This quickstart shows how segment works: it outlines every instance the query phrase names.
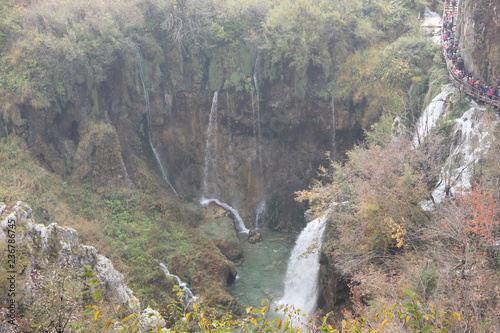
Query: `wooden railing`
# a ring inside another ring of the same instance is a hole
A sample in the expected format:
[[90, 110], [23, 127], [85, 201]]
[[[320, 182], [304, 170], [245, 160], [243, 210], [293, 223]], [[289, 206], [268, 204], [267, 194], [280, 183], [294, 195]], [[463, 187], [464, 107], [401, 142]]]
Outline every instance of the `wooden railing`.
[[[481, 92], [477, 87], [469, 85], [469, 82], [464, 82], [453, 70], [453, 62], [448, 58], [446, 50], [444, 46], [444, 42], [441, 41], [443, 56], [446, 62], [446, 65], [450, 82], [462, 93], [464, 93], [475, 100], [491, 105], [496, 108], [500, 110], [500, 97], [494, 95], [490, 97]], [[445, 9], [443, 15], [443, 25], [444, 23], [444, 19], [448, 11], [446, 10], [450, 7], [445, 5]], [[454, 10], [453, 15], [456, 15], [456, 10]], [[442, 31], [444, 31], [444, 27], [442, 27]], [[454, 21], [456, 22], [456, 16]]]

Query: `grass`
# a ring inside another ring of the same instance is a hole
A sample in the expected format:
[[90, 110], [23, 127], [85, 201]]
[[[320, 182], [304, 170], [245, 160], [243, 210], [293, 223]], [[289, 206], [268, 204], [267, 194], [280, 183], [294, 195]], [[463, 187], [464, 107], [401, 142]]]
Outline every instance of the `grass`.
[[[173, 273], [188, 281], [198, 293], [215, 290], [219, 294], [228, 296], [224, 284], [226, 279], [223, 275], [227, 268], [226, 259], [208, 238], [190, 226], [190, 222], [201, 218], [201, 212], [194, 206], [180, 202], [177, 198], [165, 196], [161, 193], [146, 193], [141, 190], [122, 188], [94, 191], [79, 183], [68, 182], [43, 168], [31, 156], [26, 144], [20, 138], [10, 137], [0, 142], [0, 200], [9, 204], [20, 200], [30, 205], [36, 222], [46, 224], [56, 222], [62, 226], [74, 228], [80, 236], [80, 243], [95, 246], [99, 252], [111, 259], [116, 269], [124, 274], [128, 285], [145, 304], [151, 301], [164, 306], [172, 300], [172, 287], [159, 268], [157, 260], [165, 263]], [[145, 168], [143, 177], [155, 177], [147, 174]]]

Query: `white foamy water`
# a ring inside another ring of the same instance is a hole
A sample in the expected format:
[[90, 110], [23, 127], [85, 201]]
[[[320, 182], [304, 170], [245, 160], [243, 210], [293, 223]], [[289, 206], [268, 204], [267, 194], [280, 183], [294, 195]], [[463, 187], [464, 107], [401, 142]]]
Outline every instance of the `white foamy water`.
[[487, 151], [491, 143], [491, 138], [489, 134], [494, 126], [494, 122], [488, 121], [488, 117], [485, 117], [485, 109], [473, 106], [463, 114], [463, 116], [455, 120], [455, 124], [452, 136], [452, 145], [450, 149], [450, 153], [444, 165], [441, 169], [438, 183], [432, 194], [432, 199], [422, 203], [423, 210], [433, 210], [448, 196], [452, 196], [461, 192], [466, 192], [471, 189], [475, 166], [481, 158], [483, 153]]
[[[309, 316], [313, 316], [316, 309], [318, 294], [318, 279], [320, 266], [319, 259], [322, 235], [325, 228], [326, 220], [326, 216], [316, 219], [308, 223], [297, 239], [296, 243], [291, 255], [286, 274], [285, 283], [284, 295], [277, 303], [277, 305], [293, 306], [295, 309], [300, 310], [300, 314], [305, 314]], [[299, 317], [292, 318], [292, 322], [299, 326], [303, 318]]]
[[236, 227], [239, 233], [249, 233], [249, 229], [246, 228], [243, 220], [236, 209], [235, 209], [229, 205], [217, 199], [213, 198], [209, 199], [203, 198], [200, 202], [201, 205], [205, 206], [211, 203], [214, 203], [222, 207], [230, 212], [231, 212], [234, 217], [236, 223]]
[[423, 143], [432, 130], [436, 125], [443, 112], [447, 97], [454, 88], [450, 83], [442, 87], [442, 92], [435, 97], [429, 104], [425, 109], [419, 119], [416, 125], [416, 131], [415, 135], [413, 139], [413, 147], [416, 148]]

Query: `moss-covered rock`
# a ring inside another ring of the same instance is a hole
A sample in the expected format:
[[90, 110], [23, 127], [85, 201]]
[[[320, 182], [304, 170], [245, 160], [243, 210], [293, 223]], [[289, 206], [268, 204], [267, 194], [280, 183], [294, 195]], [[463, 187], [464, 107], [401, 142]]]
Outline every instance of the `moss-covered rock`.
[[224, 255], [230, 260], [234, 262], [241, 260], [243, 255], [241, 243], [237, 236], [234, 228], [234, 224], [231, 218], [223, 216], [223, 217], [208, 218], [204, 220], [202, 224], [199, 228], [199, 230], [211, 238]]

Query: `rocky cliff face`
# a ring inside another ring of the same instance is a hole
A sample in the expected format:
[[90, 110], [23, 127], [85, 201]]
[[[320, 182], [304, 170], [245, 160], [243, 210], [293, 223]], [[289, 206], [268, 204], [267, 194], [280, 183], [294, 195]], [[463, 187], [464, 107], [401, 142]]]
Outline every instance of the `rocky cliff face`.
[[[303, 207], [294, 201], [294, 191], [307, 187], [316, 174], [318, 165], [327, 163], [324, 153], [332, 151], [334, 141], [337, 151], [343, 151], [360, 138], [362, 132], [356, 114], [338, 114], [334, 125], [331, 100], [327, 93], [324, 74], [311, 68], [300, 73], [284, 65], [270, 65], [264, 55], [257, 56], [244, 47], [238, 52], [227, 55], [235, 65], [220, 65], [221, 55], [184, 54], [180, 57], [177, 53], [148, 45], [142, 47], [142, 58], [135, 64], [117, 63], [108, 69], [107, 78], [97, 87], [90, 89], [83, 84], [68, 87], [66, 98], [59, 97], [49, 108], [38, 111], [26, 106], [22, 113], [27, 120], [24, 124], [31, 150], [47, 167], [68, 179], [98, 187], [132, 186], [147, 188], [151, 182], [144, 170], [154, 170], [158, 177], [156, 183], [162, 183], [152, 149], [153, 146], [171, 184], [182, 198], [195, 201], [202, 197], [215, 197], [236, 208], [252, 228], [259, 202], [267, 202], [268, 221], [271, 226], [285, 230], [297, 230], [301, 228]], [[210, 143], [206, 137], [215, 91], [218, 91], [217, 112], [215, 116], [216, 127]], [[213, 145], [211, 168], [207, 170], [206, 152], [207, 144]], [[202, 188], [207, 171], [210, 175], [209, 185]]]
[[474, 74], [487, 84], [498, 84], [500, 80], [500, 8], [498, 1], [492, 0], [463, 0], [458, 1], [459, 7], [459, 18], [457, 24], [459, 40], [459, 45], [468, 71]]
[[[137, 304], [138, 300], [134, 296], [131, 290], [125, 285], [123, 275], [115, 270], [110, 260], [99, 254], [95, 247], [79, 244], [77, 232], [73, 229], [61, 227], [54, 223], [47, 226], [35, 223], [31, 215], [31, 208], [21, 202], [17, 202], [12, 208], [0, 202], [0, 240], [3, 244], [13, 244], [15, 251], [13, 252], [15, 259], [11, 271], [15, 271], [16, 278], [17, 300], [22, 302], [30, 302], [31, 289], [33, 289], [37, 279], [44, 275], [50, 274], [49, 267], [66, 268], [70, 267], [80, 269], [84, 272], [83, 265], [91, 267], [104, 290], [103, 295], [113, 304]], [[8, 243], [8, 239], [15, 240], [12, 243]]]

